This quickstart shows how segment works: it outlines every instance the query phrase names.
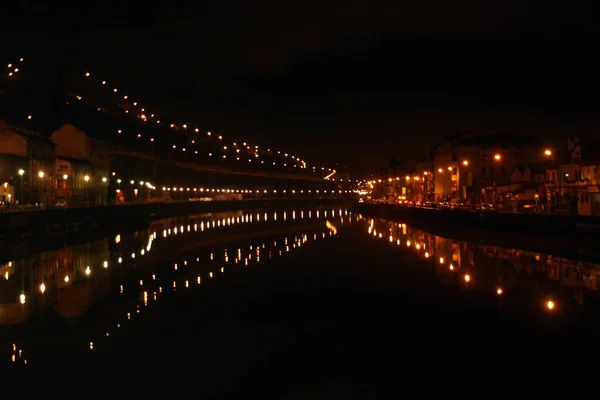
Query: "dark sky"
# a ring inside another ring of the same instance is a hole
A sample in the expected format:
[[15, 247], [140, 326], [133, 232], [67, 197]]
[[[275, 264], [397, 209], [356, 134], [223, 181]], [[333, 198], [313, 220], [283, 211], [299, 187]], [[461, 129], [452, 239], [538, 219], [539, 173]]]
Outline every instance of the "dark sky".
[[596, 8], [565, 1], [406, 1], [400, 2], [338, 1], [300, 2], [234, 1], [196, 2], [175, 0], [161, 3], [124, 1], [66, 2], [15, 1], [0, 17], [3, 46], [8, 54], [24, 54], [40, 62], [59, 60], [76, 74], [88, 69], [115, 81], [142, 100], [175, 115], [196, 120], [235, 139], [257, 140], [267, 146], [284, 148], [308, 160], [328, 165], [338, 162], [357, 172], [376, 171], [393, 156], [409, 159], [423, 154], [444, 135], [458, 132], [533, 134], [555, 140], [563, 135], [599, 132], [600, 63], [597, 59], [599, 32]]

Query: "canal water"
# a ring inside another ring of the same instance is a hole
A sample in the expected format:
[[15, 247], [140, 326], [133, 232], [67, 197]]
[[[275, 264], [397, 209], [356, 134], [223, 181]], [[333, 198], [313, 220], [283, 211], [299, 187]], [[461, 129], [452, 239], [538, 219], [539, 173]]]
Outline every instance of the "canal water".
[[561, 355], [580, 355], [596, 345], [600, 279], [600, 265], [571, 259], [444, 238], [411, 228], [402, 222], [367, 218], [343, 206], [254, 210], [187, 216], [154, 221], [145, 229], [0, 263], [0, 366], [5, 382], [46, 378], [60, 386], [60, 378], [93, 385], [95, 392], [131, 389], [139, 393], [165, 389], [208, 397], [340, 398], [373, 397], [408, 383], [415, 374], [433, 376], [457, 373], [457, 362], [493, 369], [524, 355], [541, 363]]

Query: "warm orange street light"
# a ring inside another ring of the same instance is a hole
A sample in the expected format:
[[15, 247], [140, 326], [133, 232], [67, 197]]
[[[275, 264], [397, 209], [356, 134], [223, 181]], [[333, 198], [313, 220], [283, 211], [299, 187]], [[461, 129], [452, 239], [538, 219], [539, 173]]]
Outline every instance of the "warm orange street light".
[[441, 169], [440, 167], [438, 170], [439, 173], [442, 173], [443, 171], [442, 167]]
[[544, 153], [546, 156], [550, 156], [552, 155], [552, 151], [550, 149], [546, 149], [544, 152]]
[[448, 168], [449, 171], [452, 171], [453, 169], [450, 165]]
[[494, 160], [501, 160], [501, 155], [499, 154], [495, 154], [494, 158], [496, 159]]
[[465, 160], [461, 163], [465, 166], [468, 166], [469, 162], [468, 160]]

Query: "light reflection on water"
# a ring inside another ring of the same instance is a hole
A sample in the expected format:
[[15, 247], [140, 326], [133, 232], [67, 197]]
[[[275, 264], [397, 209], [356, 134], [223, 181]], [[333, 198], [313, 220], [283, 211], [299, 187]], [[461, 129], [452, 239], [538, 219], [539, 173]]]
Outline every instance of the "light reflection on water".
[[544, 311], [556, 311], [562, 302], [573, 304], [585, 305], [586, 301], [595, 302], [600, 298], [597, 294], [600, 288], [600, 265], [595, 263], [546, 254], [530, 252], [522, 250], [455, 240], [438, 236], [409, 227], [405, 224], [381, 219], [364, 218], [360, 215], [356, 218], [362, 223], [369, 236], [379, 239], [385, 239], [390, 245], [410, 251], [416, 258], [429, 263], [441, 283], [455, 284], [463, 289], [483, 291], [495, 294], [500, 297], [508, 295], [513, 290], [536, 292], [535, 300]]
[[[332, 238], [366, 252], [375, 250], [365, 245], [370, 239], [386, 243], [389, 252], [399, 252], [402, 256], [397, 268], [416, 267], [434, 273], [441, 284], [454, 285], [464, 290], [487, 293], [501, 300], [516, 292], [528, 291], [531, 295], [519, 297], [538, 309], [541, 314], [554, 314], [563, 310], [569, 302], [584, 306], [594, 299], [600, 284], [600, 266], [592, 263], [518, 250], [464, 242], [433, 235], [410, 227], [406, 224], [354, 215], [345, 208], [322, 208], [274, 211], [233, 212], [172, 218], [154, 221], [148, 229], [44, 253], [18, 260], [14, 260], [0, 266], [3, 278], [0, 284], [0, 319], [5, 328], [21, 323], [50, 307], [64, 319], [96, 318], [98, 311], [87, 312], [95, 305], [102, 304], [108, 298], [116, 298], [101, 320], [85, 333], [84, 345], [87, 352], [94, 352], [108, 347], [116, 332], [133, 323], [157, 302], [166, 297], [197, 288], [236, 269], [244, 269], [283, 256], [320, 240]], [[14, 365], [30, 365], [36, 361], [27, 347], [27, 341], [13, 336], [0, 351], [0, 356]], [[361, 236], [349, 238], [344, 232], [358, 232]]]
[[[114, 322], [86, 344], [90, 351], [96, 350], [101, 341], [111, 337], [111, 332], [120, 328], [147, 307], [174, 292], [200, 285], [207, 279], [215, 279], [226, 274], [230, 268], [249, 268], [262, 262], [283, 256], [312, 242], [337, 236], [337, 226], [352, 222], [352, 217], [346, 209], [339, 208], [336, 218], [325, 218], [318, 209], [293, 211], [289, 219], [287, 210], [272, 210], [256, 212], [229, 212], [206, 215], [171, 218], [154, 221], [148, 229], [61, 249], [46, 252], [0, 265], [3, 279], [0, 283], [0, 324], [6, 329], [24, 322], [37, 313], [46, 312], [49, 305], [61, 317], [69, 319], [84, 318], [89, 309], [113, 294], [113, 287], [123, 299], [122, 303], [110, 310], [116, 314]], [[11, 343], [10, 363], [28, 364], [20, 347], [26, 344]], [[135, 273], [135, 284], [130, 280]]]
[[[28, 304], [39, 302], [52, 302], [59, 313], [68, 318], [79, 316], [96, 297], [102, 297], [103, 293], [102, 283], [110, 270], [117, 266], [130, 267], [139, 267], [161, 259], [164, 255], [164, 247], [170, 248], [174, 239], [179, 243], [190, 234], [207, 233], [226, 229], [216, 234], [221, 235], [232, 233], [227, 228], [259, 223], [267, 224], [271, 217], [276, 222], [279, 214], [284, 219], [277, 225], [281, 225], [288, 220], [286, 210], [271, 210], [266, 212], [227, 212], [211, 215], [179, 217], [154, 221], [149, 228], [126, 235], [117, 234], [114, 238], [101, 240], [56, 250], [48, 251], [18, 260], [14, 260], [0, 265], [0, 325], [10, 325], [25, 321], [31, 309]], [[67, 301], [70, 295], [69, 291], [79, 284], [91, 286], [90, 295], [83, 301]], [[308, 210], [307, 219], [302, 209], [298, 220], [294, 209], [291, 219], [293, 223], [321, 219], [319, 211]], [[197, 240], [182, 246], [178, 245], [177, 250], [180, 251], [197, 246]], [[79, 304], [76, 308], [61, 309], [62, 303]], [[165, 246], [157, 252], [152, 251], [157, 244]], [[242, 257], [239, 253], [233, 262], [238, 263]]]

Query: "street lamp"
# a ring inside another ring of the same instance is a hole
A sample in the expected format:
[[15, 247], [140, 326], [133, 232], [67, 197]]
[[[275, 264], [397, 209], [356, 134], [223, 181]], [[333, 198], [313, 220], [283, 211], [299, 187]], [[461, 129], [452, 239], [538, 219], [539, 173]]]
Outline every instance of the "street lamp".
[[38, 177], [42, 180], [41, 185], [41, 202], [43, 202], [44, 198], [44, 190], [45, 192], [44, 182], [43, 177], [44, 179], [45, 174], [43, 171], [39, 171], [38, 173]]
[[[449, 185], [448, 185], [450, 189], [447, 195], [445, 196], [450, 197], [452, 194], [452, 176], [454, 172], [454, 170], [452, 166], [448, 166], [448, 168], [447, 168], [450, 173], [448, 176], [447, 180], [449, 181]], [[446, 179], [444, 179], [444, 192], [446, 192]]]
[[65, 194], [66, 197], [67, 186], [67, 182], [66, 182], [68, 178], [68, 175], [67, 174], [63, 174], [63, 190]]
[[[87, 187], [85, 188], [86, 194], [86, 202], [88, 203], [87, 206], [89, 206], [89, 188]], [[90, 178], [89, 175], [85, 175], [84, 178], [84, 180], [86, 183], [89, 182]]]
[[23, 185], [23, 178], [25, 171], [24, 169], [20, 169], [19, 168], [18, 173], [20, 177], [20, 181], [21, 185], [20, 190], [20, 202], [22, 206], [24, 200]]
[[[442, 176], [440, 179], [440, 180], [442, 183], [442, 198], [444, 198], [446, 193], [445, 191], [446, 189], [445, 177], [443, 174]], [[445, 171], [441, 168], [439, 168], [438, 171], [441, 174], [445, 173], [443, 172]]]
[[[493, 199], [492, 203], [495, 203], [496, 197], [496, 180], [494, 180], [493, 183]], [[494, 159], [497, 161], [500, 161], [502, 158], [501, 154], [497, 153], [494, 155]]]
[[[460, 170], [461, 169], [459, 169], [457, 189], [460, 191], [460, 195], [463, 199], [467, 200], [467, 181], [466, 183], [467, 178], [466, 174], [467, 174], [466, 170], [464, 168], [461, 175]], [[465, 168], [469, 166], [469, 160], [466, 159], [462, 161], [462, 164]], [[463, 180], [465, 180], [464, 184]], [[462, 186], [462, 190], [460, 190], [461, 188]]]
[[550, 156], [552, 155], [552, 151], [550, 149], [546, 149], [544, 152], [544, 153], [546, 156]]

